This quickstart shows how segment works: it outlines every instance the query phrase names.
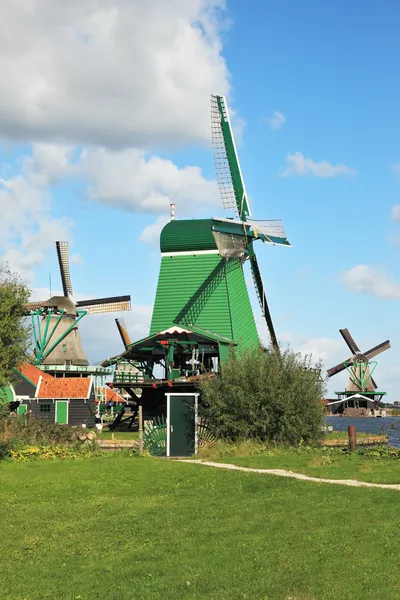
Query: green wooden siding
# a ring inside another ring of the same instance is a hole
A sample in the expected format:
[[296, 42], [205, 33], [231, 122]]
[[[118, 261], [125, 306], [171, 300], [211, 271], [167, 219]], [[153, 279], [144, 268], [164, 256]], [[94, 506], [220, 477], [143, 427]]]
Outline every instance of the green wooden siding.
[[176, 324], [189, 329], [191, 323], [199, 327], [242, 343], [246, 346], [252, 345], [258, 342], [258, 335], [241, 264], [238, 258], [226, 261], [217, 254], [180, 255], [163, 256], [162, 261], [150, 332], [153, 335]]
[[212, 250], [217, 248], [212, 232], [213, 219], [202, 219], [200, 220], [172, 220], [163, 228], [160, 238], [160, 248], [162, 253], [173, 252], [187, 252], [197, 250]]

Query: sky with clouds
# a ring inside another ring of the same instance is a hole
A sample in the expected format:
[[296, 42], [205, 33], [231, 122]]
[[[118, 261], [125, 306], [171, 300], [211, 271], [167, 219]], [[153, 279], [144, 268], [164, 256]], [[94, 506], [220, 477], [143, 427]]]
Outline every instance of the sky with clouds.
[[[77, 298], [132, 294], [133, 311], [125, 316], [132, 340], [148, 333], [160, 262], [158, 236], [168, 217], [170, 201], [176, 204], [176, 218], [223, 216], [214, 173], [210, 134], [210, 93], [228, 96], [243, 172], [255, 219], [282, 218], [293, 248], [258, 247], [258, 255], [279, 340], [323, 360], [327, 368], [348, 356], [337, 329], [347, 326], [363, 350], [389, 338], [393, 348], [381, 356], [375, 380], [396, 401], [400, 382], [398, 313], [400, 297], [400, 160], [398, 108], [400, 104], [400, 87], [397, 83], [400, 6], [390, 0], [359, 0], [322, 3], [318, 0], [244, 3], [238, 0], [36, 0], [3, 0], [0, 32], [0, 257], [28, 281], [34, 298], [60, 288], [54, 241], [62, 238], [70, 241], [72, 283]], [[121, 350], [121, 344], [111, 315], [86, 317], [80, 326], [85, 350], [94, 363]], [[342, 387], [346, 381], [337, 377], [329, 385], [330, 392]], [[261, 318], [257, 318], [261, 336], [267, 335]]]

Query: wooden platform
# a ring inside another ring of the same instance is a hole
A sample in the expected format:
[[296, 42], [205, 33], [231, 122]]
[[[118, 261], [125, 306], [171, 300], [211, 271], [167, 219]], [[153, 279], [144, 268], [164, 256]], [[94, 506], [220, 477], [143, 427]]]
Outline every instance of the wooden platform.
[[[367, 436], [357, 436], [357, 446], [363, 446], [378, 445], [387, 444], [388, 439], [388, 435], [371, 435]], [[320, 445], [331, 447], [341, 447], [343, 448], [348, 446], [348, 439], [344, 438], [340, 439], [323, 440]]]
[[113, 450], [132, 449], [138, 447], [138, 440], [123, 440], [119, 439], [109, 440], [99, 440], [98, 438], [97, 442], [98, 446], [103, 450]]

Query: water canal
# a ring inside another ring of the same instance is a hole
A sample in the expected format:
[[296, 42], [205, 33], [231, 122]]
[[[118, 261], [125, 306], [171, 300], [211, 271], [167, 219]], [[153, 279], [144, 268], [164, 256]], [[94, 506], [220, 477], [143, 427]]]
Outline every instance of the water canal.
[[381, 418], [365, 417], [325, 417], [326, 424], [332, 426], [334, 431], [347, 431], [348, 426], [355, 425], [357, 432], [364, 433], [369, 433], [378, 435], [385, 434], [388, 436], [388, 445], [394, 446], [400, 448], [400, 417], [385, 417]]

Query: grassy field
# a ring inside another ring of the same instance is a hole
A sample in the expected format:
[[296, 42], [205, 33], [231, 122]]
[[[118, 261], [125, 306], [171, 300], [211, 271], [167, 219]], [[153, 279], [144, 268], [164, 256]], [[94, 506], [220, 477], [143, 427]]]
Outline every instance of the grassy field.
[[400, 493], [393, 491], [349, 488], [289, 480], [276, 477], [225, 471], [161, 459], [140, 459], [114, 454], [86, 460], [57, 462], [0, 463], [0, 502], [3, 514], [0, 526], [1, 545], [0, 596], [2, 600], [175, 600], [179, 599], [242, 600], [371, 600], [400, 598], [397, 551]]

